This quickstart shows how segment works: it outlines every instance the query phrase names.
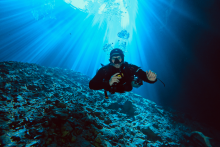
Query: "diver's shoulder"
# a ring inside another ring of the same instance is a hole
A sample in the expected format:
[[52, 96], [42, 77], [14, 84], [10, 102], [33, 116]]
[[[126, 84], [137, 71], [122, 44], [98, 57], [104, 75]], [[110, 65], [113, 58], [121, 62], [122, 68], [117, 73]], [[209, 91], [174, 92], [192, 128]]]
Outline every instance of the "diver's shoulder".
[[110, 64], [106, 64], [108, 65], [104, 65], [98, 70], [103, 71], [109, 70], [108, 69], [110, 66]]
[[126, 62], [124, 64], [129, 67], [133, 67], [134, 66], [135, 68], [136, 65]]
[[128, 63], [125, 65], [130, 71], [135, 71], [140, 68], [140, 67], [134, 64]]
[[109, 68], [111, 66], [110, 63], [101, 67], [104, 69]]

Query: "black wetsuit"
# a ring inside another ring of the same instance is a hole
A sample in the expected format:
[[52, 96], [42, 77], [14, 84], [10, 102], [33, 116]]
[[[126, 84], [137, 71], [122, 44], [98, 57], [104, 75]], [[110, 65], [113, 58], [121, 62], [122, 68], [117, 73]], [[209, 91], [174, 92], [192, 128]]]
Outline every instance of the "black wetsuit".
[[[135, 75], [142, 80], [149, 83], [154, 83], [158, 80], [157, 79], [154, 81], [153, 82], [148, 80], [146, 74], [146, 72], [141, 69], [137, 66], [135, 65], [129, 64], [126, 62], [124, 62], [121, 66], [120, 68], [115, 68], [113, 65], [109, 64], [100, 68], [95, 76], [89, 83], [89, 88], [93, 90], [97, 90], [104, 89], [111, 92], [112, 91], [116, 92], [123, 93], [126, 91], [131, 91], [133, 88], [131, 84], [132, 81]], [[116, 73], [123, 73], [124, 77], [118, 80], [120, 80], [120, 82], [115, 86], [110, 86], [109, 83], [110, 78]]]

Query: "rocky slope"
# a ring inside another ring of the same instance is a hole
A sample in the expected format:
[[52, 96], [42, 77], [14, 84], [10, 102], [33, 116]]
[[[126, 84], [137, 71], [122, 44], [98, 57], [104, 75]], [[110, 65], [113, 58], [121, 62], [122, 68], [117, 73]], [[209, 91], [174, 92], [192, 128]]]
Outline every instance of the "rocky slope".
[[190, 119], [190, 118], [169, 108], [165, 108], [158, 106], [153, 102], [146, 99], [132, 92], [121, 94], [109, 94], [109, 99], [105, 99], [104, 90], [89, 90], [89, 83], [90, 78], [80, 73], [65, 69], [55, 68], [48, 68], [34, 64], [9, 61], [0, 63], [0, 146], [13, 147], [39, 147], [43, 146], [48, 147], [66, 147], [70, 146], [77, 147], [134, 147], [158, 147], [162, 146], [179, 147], [206, 147], [219, 147], [220, 134], [210, 127]]

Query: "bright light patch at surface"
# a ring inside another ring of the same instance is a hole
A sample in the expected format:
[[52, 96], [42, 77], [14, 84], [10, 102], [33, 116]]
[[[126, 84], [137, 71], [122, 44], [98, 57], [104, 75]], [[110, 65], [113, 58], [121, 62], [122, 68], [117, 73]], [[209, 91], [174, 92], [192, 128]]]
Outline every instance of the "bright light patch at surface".
[[[105, 44], [111, 44], [111, 48], [113, 48], [121, 46], [121, 42], [117, 42], [120, 40], [123, 44], [128, 44], [128, 43], [132, 38], [133, 30], [135, 30], [135, 21], [137, 9], [137, 0], [108, 0], [110, 1], [102, 0], [63, 0], [67, 3], [69, 4], [74, 8], [84, 12], [89, 14], [87, 15], [89, 16], [93, 15], [94, 17], [92, 26], [98, 24], [100, 28], [103, 24], [106, 24], [107, 26], [106, 32], [102, 42]], [[117, 36], [118, 33], [122, 31], [123, 30], [127, 30], [130, 35], [130, 38], [123, 40]]]
[[121, 25], [125, 28], [128, 24], [129, 26], [129, 14], [127, 9], [127, 2], [128, 4], [129, 0], [117, 0], [113, 1], [95, 0], [64, 0], [66, 3], [72, 5], [73, 7], [85, 12], [96, 15], [97, 14], [104, 14], [106, 18], [111, 17], [121, 17]]
[[103, 10], [105, 12], [106, 11], [105, 6], [106, 8], [106, 4], [102, 4], [99, 9], [98, 13], [101, 14], [102, 14]]
[[64, 0], [65, 2], [72, 5], [77, 8], [84, 10], [86, 6], [88, 3], [88, 2], [83, 1], [85, 0]]

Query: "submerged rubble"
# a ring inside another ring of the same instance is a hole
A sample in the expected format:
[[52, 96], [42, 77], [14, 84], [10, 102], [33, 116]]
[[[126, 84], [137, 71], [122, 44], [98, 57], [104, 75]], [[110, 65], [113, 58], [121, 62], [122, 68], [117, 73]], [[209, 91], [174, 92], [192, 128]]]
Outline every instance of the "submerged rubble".
[[109, 99], [105, 99], [104, 90], [89, 90], [89, 84], [90, 78], [78, 72], [67, 69], [51, 68], [40, 66], [36, 64], [9, 61], [0, 63], [0, 146], [13, 147], [39, 147], [43, 146], [50, 147], [127, 147], [158, 147], [162, 146], [179, 147], [198, 147], [209, 146], [216, 147], [220, 146], [219, 142], [220, 134], [213, 129], [200, 124], [179, 113], [169, 108], [165, 108], [158, 106], [153, 102], [131, 92], [120, 94], [116, 93], [109, 96]]

